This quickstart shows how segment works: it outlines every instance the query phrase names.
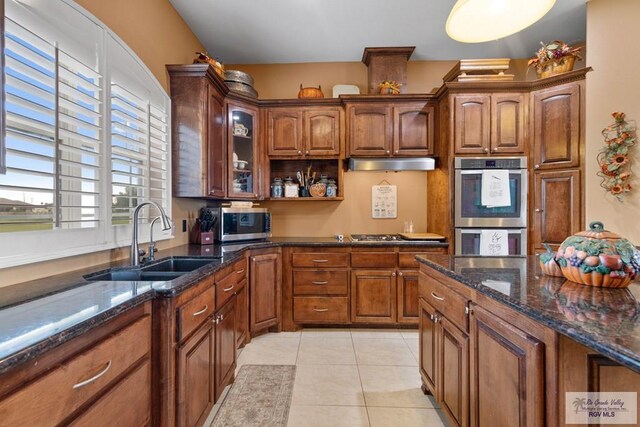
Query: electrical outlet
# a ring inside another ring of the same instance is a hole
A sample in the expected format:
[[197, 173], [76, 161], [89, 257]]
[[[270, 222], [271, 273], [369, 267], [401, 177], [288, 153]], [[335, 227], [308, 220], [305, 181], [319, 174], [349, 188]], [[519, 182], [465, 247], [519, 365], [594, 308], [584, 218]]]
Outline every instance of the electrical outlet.
[[182, 221], [182, 232], [186, 232], [187, 230], [187, 221], [188, 220], [184, 219]]

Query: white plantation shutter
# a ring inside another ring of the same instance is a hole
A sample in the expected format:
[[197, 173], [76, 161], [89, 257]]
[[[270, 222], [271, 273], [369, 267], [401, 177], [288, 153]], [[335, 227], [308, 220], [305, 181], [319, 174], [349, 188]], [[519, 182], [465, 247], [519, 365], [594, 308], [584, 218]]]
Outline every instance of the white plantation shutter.
[[[129, 244], [132, 211], [142, 200], [153, 200], [171, 214], [169, 137], [170, 99], [155, 78], [137, 56], [105, 26], [71, 0], [5, 0], [5, 30], [6, 174], [0, 176], [0, 268], [13, 265], [106, 249]], [[148, 222], [159, 213], [145, 208], [142, 222]], [[148, 237], [148, 227], [140, 228], [140, 242]], [[172, 237], [158, 233], [160, 239]]]

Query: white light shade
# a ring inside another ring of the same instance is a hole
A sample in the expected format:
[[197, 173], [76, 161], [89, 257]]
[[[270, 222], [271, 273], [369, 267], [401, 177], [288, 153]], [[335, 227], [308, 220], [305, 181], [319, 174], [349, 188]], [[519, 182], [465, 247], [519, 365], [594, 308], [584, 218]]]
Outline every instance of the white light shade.
[[446, 32], [454, 40], [467, 43], [476, 43], [494, 40], [516, 33], [531, 25], [543, 17], [554, 5], [555, 0], [458, 0], [454, 6], [446, 22]]

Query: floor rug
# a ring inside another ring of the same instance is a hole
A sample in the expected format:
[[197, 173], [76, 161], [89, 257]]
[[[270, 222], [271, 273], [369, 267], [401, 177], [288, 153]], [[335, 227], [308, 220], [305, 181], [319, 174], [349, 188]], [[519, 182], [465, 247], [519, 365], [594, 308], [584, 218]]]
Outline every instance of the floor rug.
[[213, 421], [210, 427], [286, 427], [294, 384], [296, 365], [243, 365], [240, 369], [234, 382]]

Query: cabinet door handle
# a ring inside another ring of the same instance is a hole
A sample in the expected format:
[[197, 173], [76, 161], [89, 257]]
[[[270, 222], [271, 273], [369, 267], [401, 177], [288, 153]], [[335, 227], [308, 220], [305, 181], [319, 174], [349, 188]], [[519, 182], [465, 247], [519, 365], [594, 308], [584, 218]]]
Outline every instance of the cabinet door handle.
[[311, 152], [308, 150], [306, 150], [306, 154], [309, 154]]
[[329, 310], [328, 308], [315, 308], [314, 306], [313, 311], [320, 312], [325, 312]]
[[298, 150], [298, 154], [301, 155], [302, 153], [302, 151], [300, 150]]
[[325, 285], [329, 283], [328, 281], [312, 281], [312, 284], [317, 285]]
[[435, 324], [439, 323], [440, 319], [441, 321], [440, 317], [436, 316], [435, 315], [434, 323], [437, 323]]
[[403, 276], [403, 273], [402, 272], [398, 272], [399, 277], [400, 276]]
[[538, 208], [534, 210], [536, 211], [534, 212], [539, 212], [537, 213], [543, 212], [543, 210]]
[[489, 150], [488, 148], [484, 148], [483, 150], [486, 154], [487, 152], [488, 154]]
[[396, 272], [394, 272], [390, 275], [393, 277], [397, 276], [396, 275]]
[[430, 319], [433, 321], [435, 321], [435, 316], [432, 314], [430, 314]]
[[326, 259], [315, 259], [311, 261], [314, 261], [312, 262], [319, 263], [325, 263], [329, 261]]
[[390, 154], [390, 150], [386, 150], [386, 154]]
[[90, 378], [86, 380], [80, 382], [72, 386], [72, 389], [77, 389], [85, 386], [93, 382], [104, 375], [110, 369], [112, 365], [112, 361], [110, 360], [109, 360], [106, 367], [101, 372]]
[[204, 313], [208, 310], [208, 305], [205, 305], [203, 309], [192, 314], [193, 317], [198, 316]]
[[252, 257], [252, 261], [256, 262], [254, 261], [256, 261], [256, 257]]
[[444, 301], [446, 299], [444, 298], [439, 296], [433, 292], [431, 292], [431, 296], [436, 299], [440, 301]]
[[537, 163], [535, 166], [534, 164], [534, 169], [539, 169], [540, 167], [539, 163], [538, 165]]
[[236, 274], [241, 274], [245, 272], [245, 271], [244, 267], [243, 269], [236, 271]]
[[224, 287], [223, 292], [227, 292], [233, 289], [234, 287], [234, 285], [229, 286], [231, 287], [225, 288]]

